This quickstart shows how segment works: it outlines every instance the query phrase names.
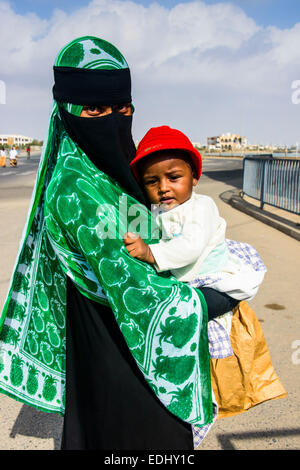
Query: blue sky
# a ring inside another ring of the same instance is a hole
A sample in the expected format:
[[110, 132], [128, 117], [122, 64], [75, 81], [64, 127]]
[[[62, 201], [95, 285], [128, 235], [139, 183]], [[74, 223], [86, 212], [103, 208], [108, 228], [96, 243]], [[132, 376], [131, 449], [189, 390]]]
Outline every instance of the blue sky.
[[[0, 104], [0, 134], [17, 133], [39, 138], [45, 138], [52, 98], [53, 64], [59, 50], [76, 37], [91, 35], [99, 36], [113, 43], [125, 56], [131, 69], [135, 109], [133, 133], [137, 141], [151, 127], [165, 124], [182, 130], [195, 142], [206, 143], [207, 137], [227, 132], [243, 134], [252, 143], [289, 145], [300, 143], [300, 47], [300, 0], [233, 0], [229, 1], [159, 0], [155, 4], [149, 0], [36, 0], [0, 0], [0, 81], [6, 85], [6, 104]], [[291, 99], [294, 91], [297, 99]]]
[[[266, 26], [273, 25], [282, 28], [288, 28], [292, 26], [300, 20], [300, 0], [232, 0], [229, 2], [242, 8], [248, 16], [252, 17], [258, 25]], [[49, 18], [55, 8], [63, 9], [67, 14], [78, 8], [89, 4], [90, 0], [58, 0], [16, 0], [11, 2], [13, 7], [16, 12], [22, 14], [30, 12], [34, 12], [39, 16], [43, 18]], [[168, 8], [170, 8], [180, 3], [186, 3], [192, 0], [156, 0], [156, 2]], [[225, 0], [202, 0], [205, 4], [210, 5], [218, 3], [230, 3]], [[147, 7], [154, 2], [154, 0], [136, 0], [135, 3], [139, 3]]]

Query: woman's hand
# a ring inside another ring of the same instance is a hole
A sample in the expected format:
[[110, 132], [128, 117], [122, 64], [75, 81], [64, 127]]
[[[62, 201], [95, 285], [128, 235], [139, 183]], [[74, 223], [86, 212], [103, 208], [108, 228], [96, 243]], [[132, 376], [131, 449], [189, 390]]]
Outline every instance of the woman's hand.
[[124, 244], [129, 254], [133, 257], [150, 264], [155, 264], [155, 260], [149, 247], [143, 240], [140, 236], [131, 232], [127, 232], [124, 236]]

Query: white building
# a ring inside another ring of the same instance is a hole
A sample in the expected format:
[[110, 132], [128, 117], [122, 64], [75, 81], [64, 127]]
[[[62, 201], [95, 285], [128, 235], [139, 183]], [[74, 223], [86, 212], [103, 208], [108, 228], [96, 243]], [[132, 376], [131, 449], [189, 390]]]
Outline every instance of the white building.
[[247, 146], [247, 139], [243, 136], [236, 134], [227, 133], [220, 135], [207, 138], [207, 145], [210, 150], [231, 151], [237, 151], [242, 149]]
[[32, 143], [33, 139], [33, 138], [20, 135], [0, 135], [0, 145], [2, 145], [6, 144], [10, 146], [15, 145], [15, 146], [19, 146], [28, 144]]

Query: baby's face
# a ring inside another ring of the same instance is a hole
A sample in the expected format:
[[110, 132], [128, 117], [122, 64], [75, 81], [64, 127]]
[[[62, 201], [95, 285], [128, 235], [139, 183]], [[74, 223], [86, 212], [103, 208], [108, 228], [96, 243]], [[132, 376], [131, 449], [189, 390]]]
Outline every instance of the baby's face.
[[191, 197], [193, 186], [197, 185], [197, 180], [194, 176], [191, 166], [188, 162], [185, 154], [170, 150], [171, 151], [157, 152], [151, 157], [145, 159], [142, 164], [141, 171], [141, 177], [147, 197], [152, 204], [163, 205], [168, 210], [187, 201]]

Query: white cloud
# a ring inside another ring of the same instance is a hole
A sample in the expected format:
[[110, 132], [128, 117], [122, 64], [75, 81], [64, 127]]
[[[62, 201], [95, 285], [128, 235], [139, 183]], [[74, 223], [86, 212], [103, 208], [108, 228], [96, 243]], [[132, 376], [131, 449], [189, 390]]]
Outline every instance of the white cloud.
[[276, 63], [281, 68], [291, 64], [296, 64], [299, 68], [300, 62], [300, 49], [299, 45], [300, 35], [300, 21], [290, 29], [281, 30], [277, 28], [273, 27], [269, 28], [270, 41], [272, 45], [271, 57]]
[[0, 16], [1, 20], [0, 35], [1, 73], [13, 74], [22, 73], [29, 71], [36, 53], [36, 48], [40, 36], [46, 33], [47, 22], [38, 18], [35, 14], [30, 14], [23, 16], [16, 14], [11, 8], [8, 2], [0, 2]]
[[[7, 105], [0, 105], [0, 133], [15, 132], [43, 137], [47, 127], [52, 81], [52, 65], [59, 50], [73, 38], [84, 35], [93, 35], [101, 37], [113, 43], [123, 52], [131, 67], [133, 79], [133, 92], [136, 108], [134, 130], [138, 139], [151, 125], [166, 124], [183, 129], [194, 141], [204, 140], [207, 135], [230, 130], [244, 133], [251, 140], [293, 142], [299, 140], [298, 127], [296, 122], [300, 107], [291, 104], [291, 82], [300, 78], [298, 72], [300, 57], [300, 23], [287, 31], [272, 27], [262, 29], [239, 8], [229, 3], [210, 5], [197, 1], [181, 4], [169, 9], [154, 3], [147, 8], [133, 1], [95, 0], [88, 5], [68, 15], [61, 10], [56, 10], [48, 21], [33, 14], [19, 15], [12, 9], [9, 3], [0, 1], [1, 26], [0, 31], [0, 79], [5, 81], [7, 90]], [[284, 135], [279, 117], [285, 115]]]

